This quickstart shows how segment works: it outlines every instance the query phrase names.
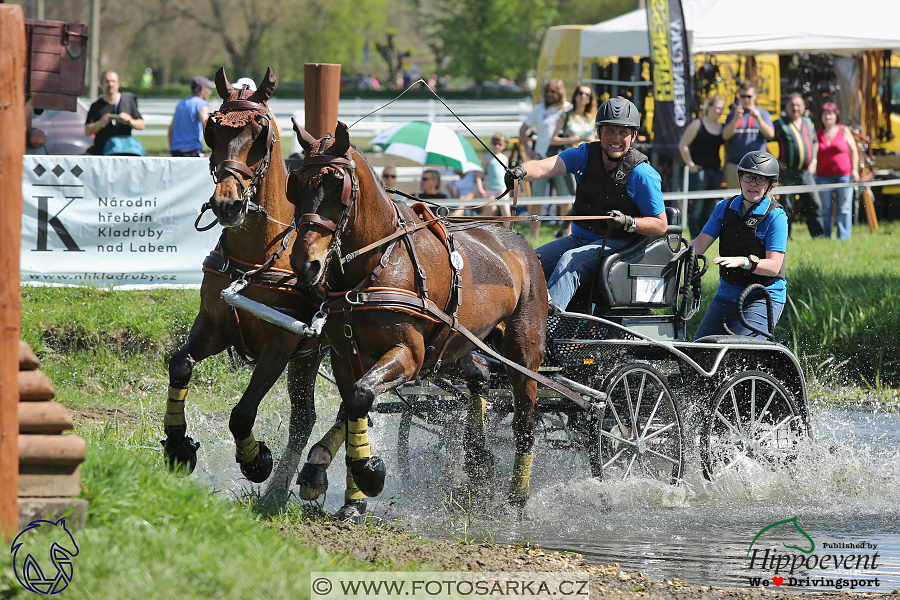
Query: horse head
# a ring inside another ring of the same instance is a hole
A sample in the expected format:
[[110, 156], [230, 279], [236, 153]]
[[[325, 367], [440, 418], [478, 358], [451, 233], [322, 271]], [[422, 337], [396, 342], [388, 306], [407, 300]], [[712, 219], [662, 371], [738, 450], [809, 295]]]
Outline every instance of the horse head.
[[294, 120], [294, 129], [305, 154], [304, 164], [289, 175], [287, 186], [287, 199], [294, 204], [297, 217], [298, 233], [291, 252], [291, 264], [300, 285], [313, 287], [319, 284], [324, 277], [328, 262], [333, 254], [339, 250], [340, 237], [347, 225], [350, 212], [359, 191], [355, 160], [352, 158], [348, 126], [338, 121], [334, 136], [327, 134], [321, 139], [315, 139]]
[[252, 201], [268, 169], [278, 135], [274, 117], [267, 103], [275, 89], [276, 79], [270, 66], [266, 72], [256, 91], [251, 92], [246, 85], [236, 88], [231, 85], [222, 66], [216, 74], [215, 80], [218, 93], [224, 101], [218, 110], [210, 115], [204, 128], [204, 140], [212, 150], [210, 158], [210, 170], [216, 184], [215, 190], [208, 204], [222, 226], [233, 227], [241, 225], [248, 210], [260, 210]]

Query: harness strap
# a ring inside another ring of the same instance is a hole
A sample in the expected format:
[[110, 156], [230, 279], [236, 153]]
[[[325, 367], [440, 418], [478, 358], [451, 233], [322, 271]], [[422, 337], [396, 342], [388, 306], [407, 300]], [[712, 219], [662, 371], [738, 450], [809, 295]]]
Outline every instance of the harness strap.
[[396, 308], [417, 310], [447, 325], [453, 331], [461, 334], [481, 351], [510, 368], [561, 394], [586, 411], [593, 414], [593, 408], [591, 404], [569, 388], [505, 357], [489, 347], [457, 320], [456, 324], [451, 317], [430, 302], [423, 302], [410, 292], [399, 290], [375, 290], [358, 292], [355, 303], [351, 303], [345, 295], [324, 304], [328, 309], [351, 311], [365, 304], [367, 308], [391, 309]]
[[337, 229], [337, 225], [332, 221], [315, 213], [308, 213], [301, 216], [299, 222], [299, 227], [307, 224], [318, 225], [326, 229], [331, 232], [335, 232]]

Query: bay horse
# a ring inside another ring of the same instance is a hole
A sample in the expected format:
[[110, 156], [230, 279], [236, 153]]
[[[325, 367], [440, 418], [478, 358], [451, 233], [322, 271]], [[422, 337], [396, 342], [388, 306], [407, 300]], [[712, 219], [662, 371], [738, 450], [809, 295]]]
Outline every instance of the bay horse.
[[[515, 464], [507, 501], [521, 509], [528, 497], [536, 412], [537, 381], [511, 367], [509, 360], [536, 372], [543, 358], [547, 324], [548, 293], [538, 257], [523, 237], [501, 226], [463, 226], [447, 231], [422, 204], [411, 206], [391, 200], [363, 154], [351, 144], [347, 126], [339, 121], [334, 135], [315, 140], [294, 121], [294, 128], [306, 155], [303, 166], [289, 175], [287, 197], [296, 207], [297, 234], [289, 260], [300, 285], [310, 289], [323, 284], [328, 292], [322, 309], [328, 316], [323, 332], [331, 348], [331, 364], [343, 402], [340, 417], [346, 421], [348, 470], [362, 483], [360, 475], [369, 459], [365, 422], [376, 396], [421, 375], [431, 373], [466, 357], [490, 335], [496, 336], [508, 369], [514, 400]], [[312, 447], [301, 473], [301, 496], [316, 492], [338, 445], [327, 438]], [[351, 504], [364, 501], [359, 493], [344, 500]]]
[[187, 435], [184, 405], [194, 364], [230, 348], [243, 358], [256, 362], [249, 384], [230, 415], [229, 428], [236, 443], [236, 459], [245, 478], [257, 484], [266, 480], [273, 470], [273, 454], [263, 441], [255, 441], [252, 430], [260, 402], [287, 366], [291, 412], [287, 447], [265, 497], [283, 505], [287, 498], [288, 481], [298, 467], [302, 452], [315, 423], [314, 384], [322, 353], [317, 342], [301, 348], [304, 339], [228, 306], [219, 294], [235, 280], [245, 278], [250, 284], [241, 292], [251, 299], [272, 307], [294, 307], [305, 322], [309, 322], [319, 304], [310, 302], [311, 294], [294, 289], [295, 279], [289, 267], [290, 240], [295, 231], [293, 206], [285, 200], [286, 173], [277, 126], [268, 104], [277, 81], [270, 67], [254, 93], [245, 86], [236, 89], [230, 84], [222, 67], [215, 76], [216, 90], [225, 103], [207, 119], [204, 130], [205, 143], [212, 149], [209, 168], [217, 186], [201, 215], [209, 208], [224, 229], [215, 250], [204, 260], [200, 307], [185, 345], [170, 359], [168, 400], [164, 424], [166, 439], [162, 442], [170, 468], [180, 463], [194, 470], [199, 444]]

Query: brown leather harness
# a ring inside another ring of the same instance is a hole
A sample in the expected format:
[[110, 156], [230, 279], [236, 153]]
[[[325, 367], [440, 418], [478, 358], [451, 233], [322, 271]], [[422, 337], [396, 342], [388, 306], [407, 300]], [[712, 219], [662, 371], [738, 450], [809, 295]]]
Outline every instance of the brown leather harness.
[[[251, 286], [298, 296], [308, 301], [315, 302], [314, 294], [297, 288], [297, 278], [292, 271], [273, 267], [281, 258], [290, 246], [292, 235], [298, 228], [294, 222], [286, 226], [277, 248], [262, 265], [245, 262], [228, 255], [226, 245], [228, 228], [223, 230], [215, 248], [203, 261], [203, 272], [228, 278], [232, 281], [246, 280]], [[250, 199], [257, 195], [260, 183], [268, 171], [275, 140], [275, 121], [270, 109], [265, 104], [240, 99], [222, 103], [219, 112], [232, 110], [250, 110], [266, 116], [270, 120], [266, 142], [266, 153], [254, 170], [239, 161], [224, 160], [216, 165], [214, 151], [210, 157], [210, 172], [216, 184], [233, 175], [241, 188], [241, 197], [246, 211], [259, 213], [269, 220], [284, 225], [270, 217], [266, 208], [255, 203]], [[239, 312], [235, 307], [229, 306], [229, 333], [234, 351], [244, 362], [253, 363], [243, 338]], [[206, 210], [217, 211], [211, 200], [203, 205], [195, 223], [197, 231], [205, 231], [216, 225], [216, 220], [204, 227], [199, 226], [200, 219]], [[205, 128], [204, 133], [208, 146], [215, 147], [209, 131]], [[241, 93], [241, 99], [247, 93], [245, 88]], [[244, 177], [250, 179], [249, 183], [244, 183]], [[305, 345], [300, 343], [298, 349]]]
[[[454, 248], [453, 236], [422, 203], [415, 211], [421, 223], [409, 223], [404, 219], [397, 203], [392, 201], [396, 218], [395, 233], [344, 257], [340, 257], [340, 236], [346, 228], [351, 210], [355, 208], [359, 189], [355, 174], [355, 164], [348, 151], [344, 158], [324, 155], [308, 156], [299, 171], [315, 167], [334, 167], [343, 174], [343, 186], [341, 200], [344, 206], [339, 224], [313, 213], [301, 215], [299, 205], [296, 210], [295, 221], [299, 227], [319, 226], [335, 234], [324, 259], [325, 265], [320, 282], [327, 281], [328, 268], [335, 257], [341, 265], [372, 249], [388, 244], [375, 268], [352, 289], [347, 291], [328, 291], [319, 310], [329, 314], [339, 311], [343, 313], [343, 332], [356, 358], [356, 365], [349, 361], [356, 380], [361, 379], [365, 372], [353, 330], [353, 312], [360, 310], [392, 310], [414, 315], [444, 325], [435, 329], [427, 345], [422, 370], [435, 372], [440, 368], [443, 355], [455, 333], [459, 333], [493, 359], [556, 391], [587, 410], [591, 410], [590, 404], [569, 388], [507, 358], [491, 348], [459, 322], [458, 309], [461, 303], [461, 271], [463, 267], [462, 257]], [[453, 273], [450, 292], [443, 311], [428, 298], [426, 273], [416, 255], [413, 233], [427, 226], [448, 250], [448, 256]], [[389, 258], [400, 239], [404, 240], [414, 270], [416, 291], [372, 286], [389, 262]]]

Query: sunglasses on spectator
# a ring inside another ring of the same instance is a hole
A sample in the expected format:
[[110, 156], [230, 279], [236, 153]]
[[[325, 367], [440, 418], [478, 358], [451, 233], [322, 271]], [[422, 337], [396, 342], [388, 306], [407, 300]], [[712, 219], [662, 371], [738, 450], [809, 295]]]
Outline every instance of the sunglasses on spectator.
[[753, 98], [753, 95], [740, 95], [741, 98], [745, 99], [749, 99]]
[[385, 179], [389, 178], [396, 179], [397, 175], [395, 174], [383, 174], [383, 178]]
[[584, 91], [583, 90], [576, 92], [577, 95], [581, 95], [590, 97], [591, 95], [592, 97], [592, 92], [588, 91]]
[[432, 179], [428, 177], [423, 177], [422, 176], [421, 181], [429, 181]]
[[768, 179], [762, 176], [755, 176], [751, 174], [747, 173], [743, 173], [741, 176], [742, 181], [746, 183], [751, 184], [763, 185], [767, 183]]

